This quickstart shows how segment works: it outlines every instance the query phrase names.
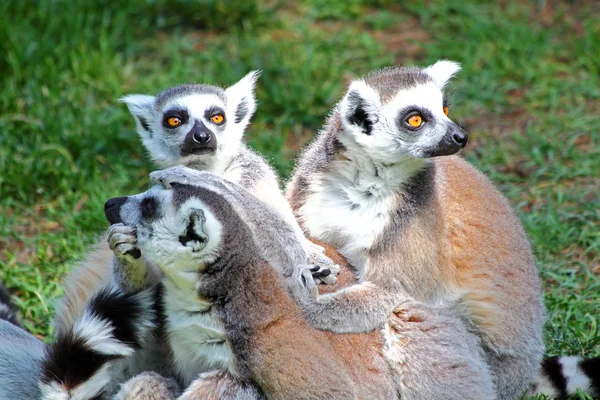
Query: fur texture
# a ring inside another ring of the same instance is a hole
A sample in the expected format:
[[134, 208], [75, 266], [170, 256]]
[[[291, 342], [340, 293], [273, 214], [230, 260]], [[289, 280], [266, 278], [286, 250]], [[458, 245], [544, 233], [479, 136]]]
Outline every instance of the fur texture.
[[[232, 356], [219, 372], [201, 375], [186, 391], [183, 398], [212, 398], [335, 399], [363, 398], [444, 399], [493, 398], [492, 380], [483, 358], [478, 338], [466, 330], [450, 309], [433, 307], [408, 300], [397, 311], [396, 317], [386, 324], [384, 330], [361, 334], [337, 334], [314, 328], [291, 295], [289, 287], [304, 286], [311, 276], [306, 269], [298, 269], [293, 254], [301, 245], [292, 234], [288, 246], [283, 246], [271, 236], [285, 228], [285, 223], [274, 214], [264, 223], [271, 211], [243, 189], [209, 174], [177, 168], [151, 174], [153, 181], [162, 185], [138, 196], [129, 197], [120, 207], [119, 215], [123, 224], [136, 227], [140, 251], [174, 280], [193, 280], [200, 298], [211, 305], [211, 312], [222, 329]], [[444, 350], [448, 358], [421, 357], [418, 352], [426, 348]], [[150, 214], [139, 211], [148, 198], [153, 198], [154, 209]], [[450, 343], [463, 343], [459, 355]], [[412, 363], [422, 372], [410, 373]], [[458, 378], [470, 376], [468, 385]], [[264, 229], [272, 224], [275, 230]]]
[[[401, 67], [378, 71], [352, 83], [346, 95], [334, 109], [325, 127], [301, 156], [287, 190], [289, 200], [307, 235], [334, 246], [347, 258], [355, 269], [360, 283], [354, 288], [332, 295], [323, 296], [316, 302], [304, 299], [316, 325], [329, 322], [328, 328], [338, 332], [369, 331], [394, 307], [390, 297], [408, 295], [427, 304], [453, 308], [480, 338], [493, 374], [498, 399], [518, 399], [538, 371], [543, 351], [542, 337], [543, 309], [540, 284], [531, 249], [523, 229], [505, 199], [482, 174], [462, 159], [452, 155], [466, 144], [466, 134], [448, 118], [443, 89], [447, 81], [459, 68], [457, 64], [445, 61], [424, 69]], [[320, 319], [324, 314], [330, 317], [327, 322]]]
[[[315, 272], [316, 278], [331, 283], [335, 281], [334, 274], [326, 275], [329, 269], [337, 269], [323, 253], [323, 249], [306, 240], [285, 198], [281, 192], [276, 174], [266, 161], [243, 143], [243, 133], [256, 109], [254, 87], [259, 74], [255, 70], [226, 90], [212, 85], [182, 85], [165, 90], [156, 96], [130, 95], [122, 99], [134, 117], [138, 133], [153, 160], [162, 167], [183, 164], [192, 168], [212, 172], [247, 189], [283, 219], [303, 246], [298, 249], [298, 262], [322, 265], [324, 270]], [[55, 324], [57, 332], [71, 332], [74, 322], [80, 319], [90, 298], [106, 287], [116, 286], [127, 292], [136, 292], [158, 285], [163, 274], [136, 249], [136, 233], [126, 226], [113, 226], [107, 234], [108, 245], [100, 243], [84, 263], [75, 267], [66, 285], [65, 295], [58, 308]], [[219, 343], [220, 329], [199, 315], [191, 316], [190, 312], [200, 312], [204, 306], [195, 300], [193, 288], [185, 285], [185, 281], [179, 278], [166, 285], [177, 286], [177, 290], [168, 290], [165, 298], [171, 342], [176, 344], [172, 352], [173, 367], [182, 382], [187, 385], [199, 373], [219, 366], [230, 356]], [[187, 347], [177, 345], [179, 337], [195, 336], [198, 340]], [[178, 123], [174, 128], [168, 125], [169, 118], [175, 118]], [[223, 116], [219, 124], [212, 118], [217, 115]], [[121, 382], [132, 375], [121, 377]]]

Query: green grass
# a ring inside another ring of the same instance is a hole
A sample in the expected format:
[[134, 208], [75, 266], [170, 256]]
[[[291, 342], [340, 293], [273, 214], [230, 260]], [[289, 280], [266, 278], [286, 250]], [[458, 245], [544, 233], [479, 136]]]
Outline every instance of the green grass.
[[279, 2], [154, 0], [120, 2], [119, 6], [98, 0], [42, 0], [0, 3], [0, 280], [15, 292], [26, 328], [46, 338], [52, 338], [51, 321], [54, 300], [61, 294], [61, 283], [73, 261], [81, 258], [85, 250], [107, 226], [102, 213], [103, 202], [110, 197], [138, 192], [147, 187], [151, 166], [134, 131], [133, 121], [117, 99], [127, 93], [152, 93], [182, 82], [207, 82], [228, 86], [253, 68], [264, 70], [258, 86], [259, 109], [247, 136], [251, 145], [266, 154], [284, 178], [289, 173], [295, 152], [318, 129], [350, 78], [393, 63], [427, 64], [443, 57], [461, 62], [464, 70], [451, 85], [453, 118], [467, 128], [474, 140], [463, 154], [488, 174], [511, 201], [531, 238], [543, 280], [548, 316], [546, 339], [549, 354], [600, 355], [597, 311], [600, 300], [600, 61], [600, 10], [594, 2], [563, 3], [507, 1], [503, 7], [477, 2], [413, 1], [401, 7], [384, 0]]

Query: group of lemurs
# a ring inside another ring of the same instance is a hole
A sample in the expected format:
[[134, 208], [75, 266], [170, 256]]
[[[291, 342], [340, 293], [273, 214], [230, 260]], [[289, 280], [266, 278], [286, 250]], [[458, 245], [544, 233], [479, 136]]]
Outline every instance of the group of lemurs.
[[122, 99], [134, 117], [141, 140], [156, 164], [164, 169], [151, 174], [152, 187], [144, 193], [107, 200], [104, 214], [111, 225], [106, 237], [70, 275], [55, 318], [56, 341], [46, 346], [17, 326], [8, 297], [0, 291], [0, 318], [5, 311], [7, 321], [0, 320], [0, 359], [11, 368], [0, 366], [0, 398], [59, 400], [112, 399], [455, 399], [519, 399], [526, 391], [563, 399], [580, 389], [600, 397], [600, 367], [598, 359], [567, 357], [543, 358], [542, 330], [544, 314], [540, 283], [528, 239], [508, 203], [485, 176], [455, 154], [467, 144], [468, 134], [451, 120], [443, 88], [460, 67], [455, 62], [441, 61], [427, 68], [395, 67], [377, 71], [352, 82], [322, 129], [299, 157], [284, 196], [276, 175], [265, 159], [245, 146], [242, 136], [256, 109], [254, 89], [259, 74], [253, 71], [228, 89], [202, 84], [176, 86], [155, 96], [129, 95]]

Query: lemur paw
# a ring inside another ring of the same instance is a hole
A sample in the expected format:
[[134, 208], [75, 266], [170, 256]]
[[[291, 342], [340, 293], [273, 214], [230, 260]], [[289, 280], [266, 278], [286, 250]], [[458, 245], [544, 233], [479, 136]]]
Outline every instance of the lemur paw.
[[289, 286], [294, 296], [301, 299], [308, 292], [312, 298], [317, 298], [319, 293], [313, 274], [315, 273], [326, 274], [321, 268], [320, 266], [308, 265], [301, 265], [296, 267], [293, 275], [289, 279]]
[[174, 400], [179, 395], [180, 391], [178, 385], [174, 379], [164, 377], [154, 372], [144, 372], [132, 378], [121, 386], [121, 389], [112, 400]]
[[126, 226], [121, 223], [110, 225], [107, 235], [107, 240], [110, 248], [114, 253], [117, 259], [131, 261], [139, 259], [141, 256], [141, 252], [137, 245], [137, 234], [136, 229], [130, 226]]
[[142, 255], [141, 251], [137, 245], [137, 238], [135, 228], [118, 223], [111, 226], [108, 230], [107, 239], [110, 249], [114, 251], [113, 268], [113, 276], [117, 284], [123, 289], [127, 291], [136, 291], [147, 287], [152, 277], [148, 265]]
[[157, 171], [151, 172], [150, 179], [153, 184], [158, 184], [162, 186], [166, 189], [170, 189], [174, 183], [190, 185], [198, 181], [199, 171], [192, 170], [183, 166], [180, 165]]
[[423, 331], [431, 330], [437, 328], [438, 317], [434, 307], [430, 306], [418, 301], [411, 300], [407, 300], [395, 307], [387, 322], [397, 332], [410, 331], [417, 328]]
[[328, 270], [330, 272], [323, 274], [313, 274], [314, 279], [316, 284], [328, 284], [330, 285], [335, 284], [341, 268], [325, 255], [325, 251], [324, 248], [309, 241], [307, 263], [322, 267], [320, 271], [324, 272]]

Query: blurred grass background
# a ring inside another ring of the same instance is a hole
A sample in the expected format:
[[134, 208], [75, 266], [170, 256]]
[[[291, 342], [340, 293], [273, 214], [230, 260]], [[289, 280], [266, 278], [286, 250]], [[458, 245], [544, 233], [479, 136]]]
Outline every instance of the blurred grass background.
[[28, 329], [48, 339], [53, 335], [49, 326], [55, 298], [61, 295], [61, 282], [71, 265], [107, 226], [101, 211], [106, 198], [139, 192], [147, 187], [151, 166], [135, 133], [133, 121], [117, 99], [127, 93], [155, 93], [167, 87], [186, 82], [205, 82], [228, 86], [252, 69], [264, 70], [257, 89], [259, 107], [248, 133], [248, 141], [270, 159], [284, 178], [289, 173], [295, 154], [321, 126], [328, 111], [342, 94], [348, 81], [373, 69], [394, 64], [430, 64], [443, 57], [461, 62], [463, 70], [450, 86], [452, 117], [468, 129], [473, 139], [463, 155], [490, 176], [511, 201], [529, 233], [542, 274], [548, 315], [546, 338], [549, 354], [599, 355], [598, 310], [600, 295], [600, 3], [593, 1], [464, 1], [318, 0], [292, 1], [230, 0], [149, 0], [113, 2], [100, 0], [11, 1], [0, 2], [0, 279], [15, 293]]

